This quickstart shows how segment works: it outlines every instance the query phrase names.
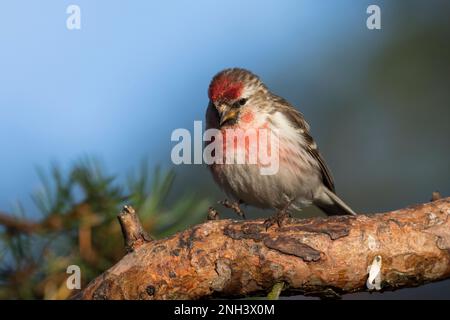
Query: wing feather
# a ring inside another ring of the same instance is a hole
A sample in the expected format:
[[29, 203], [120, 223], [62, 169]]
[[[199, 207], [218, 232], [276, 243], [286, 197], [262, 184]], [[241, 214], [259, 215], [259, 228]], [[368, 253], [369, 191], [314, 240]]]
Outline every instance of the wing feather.
[[304, 118], [305, 117], [288, 102], [284, 99], [278, 96], [273, 95], [274, 100], [278, 107], [277, 110], [282, 112], [289, 120], [293, 125], [294, 127], [298, 128], [299, 133], [303, 136], [307, 144], [307, 150], [312, 157], [318, 162], [322, 176], [322, 180], [325, 186], [333, 192], [335, 192], [335, 188], [333, 178], [329, 169], [320, 153], [314, 140], [309, 132], [309, 125]]

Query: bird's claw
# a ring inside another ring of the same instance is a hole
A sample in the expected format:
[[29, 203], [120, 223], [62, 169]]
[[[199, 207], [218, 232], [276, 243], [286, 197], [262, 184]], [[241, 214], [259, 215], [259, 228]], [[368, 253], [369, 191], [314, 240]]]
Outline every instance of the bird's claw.
[[240, 207], [240, 202], [235, 202], [225, 199], [217, 202], [227, 208], [231, 209], [242, 218], [245, 219], [246, 219], [245, 213], [244, 213]]
[[279, 228], [281, 227], [287, 217], [290, 217], [290, 215], [288, 211], [286, 210], [280, 210], [273, 216], [272, 216], [265, 220], [263, 224], [265, 227], [266, 231], [272, 226], [276, 223]]

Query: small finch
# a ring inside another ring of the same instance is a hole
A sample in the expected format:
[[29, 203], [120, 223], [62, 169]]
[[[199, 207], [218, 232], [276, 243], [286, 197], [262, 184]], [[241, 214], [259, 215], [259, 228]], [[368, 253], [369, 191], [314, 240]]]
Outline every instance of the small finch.
[[[256, 130], [267, 129], [278, 137], [278, 155], [279, 167], [276, 173], [268, 175], [261, 174], [258, 163], [211, 163], [209, 167], [215, 180], [226, 193], [233, 198], [233, 202], [227, 200], [220, 202], [243, 217], [245, 216], [239, 205], [246, 204], [261, 208], [276, 209], [276, 214], [265, 222], [267, 227], [275, 223], [280, 224], [292, 208], [298, 209], [314, 204], [329, 215], [354, 214], [356, 213], [336, 195], [332, 176], [314, 141], [309, 132], [309, 126], [302, 114], [284, 99], [272, 93], [256, 75], [244, 69], [234, 68], [224, 70], [215, 75], [210, 84], [208, 94], [210, 100], [206, 114], [206, 129], [217, 129], [225, 135], [229, 129]], [[224, 150], [231, 147], [237, 152], [248, 152], [248, 145], [236, 144], [228, 145], [223, 138]]]

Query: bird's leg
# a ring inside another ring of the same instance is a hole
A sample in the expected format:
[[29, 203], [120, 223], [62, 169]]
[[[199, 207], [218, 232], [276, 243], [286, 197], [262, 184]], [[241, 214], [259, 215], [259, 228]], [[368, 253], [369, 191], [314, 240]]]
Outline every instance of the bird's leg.
[[217, 202], [227, 208], [231, 209], [242, 218], [245, 219], [246, 219], [245, 214], [240, 207], [240, 206], [243, 202], [241, 200], [234, 202], [235, 201], [230, 201], [227, 199]]
[[276, 223], [280, 228], [285, 218], [290, 216], [289, 208], [293, 200], [289, 200], [286, 205], [277, 211], [275, 215], [270, 217], [264, 221], [264, 225], [266, 228], [266, 230], [270, 227]]

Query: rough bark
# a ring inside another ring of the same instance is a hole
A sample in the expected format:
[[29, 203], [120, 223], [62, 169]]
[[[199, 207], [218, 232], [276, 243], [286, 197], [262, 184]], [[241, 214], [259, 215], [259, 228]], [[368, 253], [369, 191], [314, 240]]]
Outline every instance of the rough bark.
[[383, 290], [414, 286], [450, 277], [450, 197], [382, 214], [303, 219], [289, 219], [280, 227], [274, 226], [265, 231], [262, 220], [241, 221], [229, 220], [212, 220], [196, 226], [165, 239], [150, 241], [143, 241], [111, 268], [90, 283], [79, 295], [79, 299], [196, 299], [220, 296], [232, 297], [265, 294], [277, 283], [284, 282], [282, 295], [296, 294], [300, 293], [321, 296], [337, 296], [343, 293], [379, 289]]

